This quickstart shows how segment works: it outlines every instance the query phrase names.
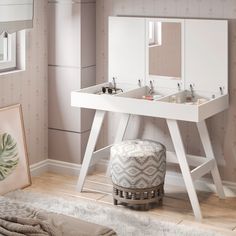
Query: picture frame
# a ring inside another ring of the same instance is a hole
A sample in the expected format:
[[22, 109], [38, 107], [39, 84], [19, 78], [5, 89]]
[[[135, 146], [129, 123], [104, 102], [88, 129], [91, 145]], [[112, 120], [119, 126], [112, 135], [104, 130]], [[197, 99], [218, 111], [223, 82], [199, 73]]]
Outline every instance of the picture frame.
[[24, 127], [23, 118], [22, 108], [20, 104], [15, 104], [17, 105], [9, 106], [4, 108], [0, 108], [0, 195], [6, 194], [8, 192], [24, 188], [31, 185], [31, 179], [29, 167], [29, 162], [27, 152], [25, 133]]

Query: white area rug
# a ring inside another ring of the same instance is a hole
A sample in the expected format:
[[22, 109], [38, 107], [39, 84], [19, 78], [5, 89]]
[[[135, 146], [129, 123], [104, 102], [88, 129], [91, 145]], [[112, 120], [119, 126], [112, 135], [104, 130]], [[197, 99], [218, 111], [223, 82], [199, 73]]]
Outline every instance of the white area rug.
[[76, 201], [66, 200], [62, 198], [25, 191], [15, 191], [4, 196], [14, 201], [20, 202], [38, 208], [79, 218], [91, 222], [110, 227], [116, 231], [119, 236], [177, 236], [201, 236], [216, 236], [223, 235], [212, 230], [205, 230], [199, 227], [193, 227], [182, 225], [178, 225], [174, 223], [158, 220], [144, 212], [134, 211], [121, 207], [111, 206], [94, 201], [77, 199]]

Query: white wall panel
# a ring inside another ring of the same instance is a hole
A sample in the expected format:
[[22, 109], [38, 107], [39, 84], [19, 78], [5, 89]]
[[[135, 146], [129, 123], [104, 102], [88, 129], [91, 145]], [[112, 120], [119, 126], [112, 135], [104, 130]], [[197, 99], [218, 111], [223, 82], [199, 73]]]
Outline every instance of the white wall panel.
[[81, 67], [95, 66], [96, 62], [96, 56], [95, 58], [96, 52], [96, 4], [94, 3], [87, 3], [85, 4], [81, 4], [81, 33], [82, 31], [81, 38], [81, 46], [82, 44], [81, 51]]
[[83, 88], [85, 88], [96, 84], [96, 67], [94, 66], [90, 66], [92, 67], [82, 68], [81, 71], [81, 78], [82, 78], [80, 83], [80, 87]]
[[49, 128], [59, 129], [63, 130], [79, 132], [83, 132], [89, 130], [91, 126], [93, 116], [93, 112], [89, 110], [85, 109], [80, 109], [71, 107], [71, 91], [81, 89], [81, 70], [74, 68], [65, 68], [59, 67], [49, 66]]
[[88, 132], [81, 134], [75, 133], [56, 130], [49, 130], [49, 158], [61, 161], [64, 161], [72, 163], [80, 164], [83, 157], [89, 133], [90, 132]]
[[[50, 0], [49, 3], [49, 129], [49, 158], [70, 162], [80, 163], [81, 159], [81, 151], [88, 140], [82, 137], [87, 136], [93, 119], [94, 111], [86, 109], [82, 109], [71, 107], [71, 91], [86, 87], [95, 84], [96, 79], [95, 40], [96, 32], [95, 25], [96, 13], [95, 1], [79, 0], [74, 1], [66, 0]], [[79, 155], [79, 158], [75, 157]]]
[[81, 51], [80, 42], [81, 24], [80, 26], [81, 18], [81, 4], [69, 4], [49, 3], [49, 61], [49, 65], [57, 65], [73, 67], [80, 67], [80, 53]]

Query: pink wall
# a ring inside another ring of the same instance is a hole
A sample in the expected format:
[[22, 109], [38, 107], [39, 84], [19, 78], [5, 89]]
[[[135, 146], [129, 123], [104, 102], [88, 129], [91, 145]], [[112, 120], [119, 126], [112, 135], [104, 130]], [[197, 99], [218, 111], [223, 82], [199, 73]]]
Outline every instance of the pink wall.
[[48, 75], [47, 60], [48, 62], [47, 47], [47, 0], [35, 0], [34, 25], [33, 29], [27, 30], [26, 35], [26, 70], [21, 72], [13, 73], [0, 76], [0, 107], [2, 107], [18, 103], [22, 104], [28, 151], [30, 165], [41, 161], [48, 158], [48, 101], [47, 97]]

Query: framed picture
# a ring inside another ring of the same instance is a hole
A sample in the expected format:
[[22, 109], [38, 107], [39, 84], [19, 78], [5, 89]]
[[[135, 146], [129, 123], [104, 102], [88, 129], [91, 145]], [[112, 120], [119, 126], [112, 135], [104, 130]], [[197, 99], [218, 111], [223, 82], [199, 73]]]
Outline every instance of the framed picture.
[[30, 176], [28, 158], [26, 148], [25, 134], [24, 129], [22, 111], [21, 104], [16, 105], [0, 109], [0, 195], [7, 193], [7, 192], [26, 187], [31, 184], [31, 180]]

